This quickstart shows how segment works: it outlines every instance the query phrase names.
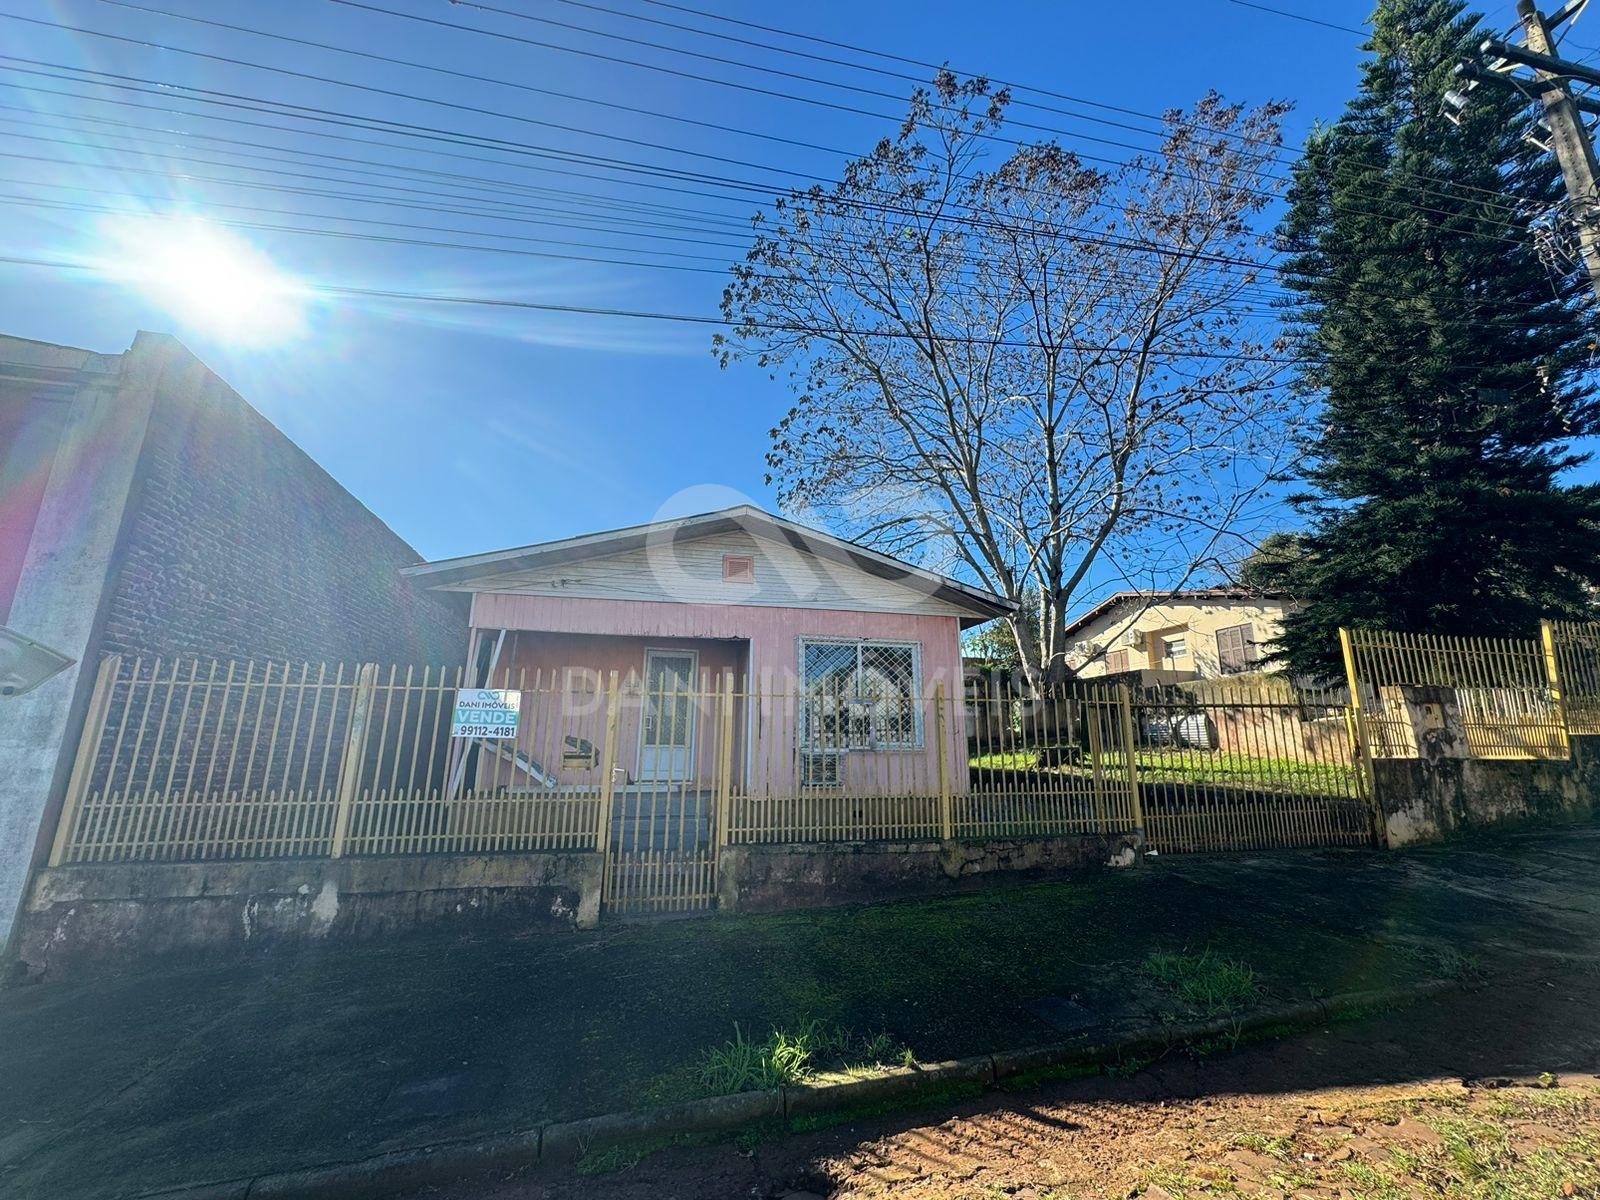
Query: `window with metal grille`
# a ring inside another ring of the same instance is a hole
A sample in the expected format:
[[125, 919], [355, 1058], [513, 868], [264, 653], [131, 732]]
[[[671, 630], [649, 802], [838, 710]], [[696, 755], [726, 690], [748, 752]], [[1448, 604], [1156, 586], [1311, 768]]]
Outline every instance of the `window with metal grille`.
[[1222, 673], [1238, 673], [1246, 671], [1260, 659], [1259, 648], [1251, 637], [1251, 627], [1248, 623], [1219, 629], [1216, 634], [1219, 668]]
[[803, 751], [800, 755], [800, 782], [803, 788], [834, 788], [842, 786], [843, 780], [840, 771], [840, 754], [831, 752], [817, 752]]
[[823, 751], [910, 748], [921, 746], [920, 681], [920, 648], [916, 643], [805, 641], [801, 642], [801, 671], [803, 699], [802, 741], [807, 749]]

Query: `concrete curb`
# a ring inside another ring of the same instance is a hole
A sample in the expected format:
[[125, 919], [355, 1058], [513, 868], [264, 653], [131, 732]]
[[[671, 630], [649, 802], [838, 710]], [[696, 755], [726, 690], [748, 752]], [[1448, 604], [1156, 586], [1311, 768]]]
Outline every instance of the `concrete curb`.
[[1309, 1027], [1337, 1017], [1417, 1001], [1457, 987], [1456, 981], [1437, 979], [1396, 987], [1361, 991], [1266, 1009], [1238, 1018], [1222, 1018], [1182, 1025], [1151, 1026], [1103, 1043], [1064, 1042], [896, 1070], [880, 1076], [797, 1085], [779, 1090], [712, 1097], [640, 1112], [615, 1113], [488, 1137], [442, 1142], [335, 1164], [138, 1194], [138, 1200], [351, 1200], [436, 1184], [490, 1168], [511, 1170], [537, 1164], [568, 1164], [591, 1152], [654, 1138], [729, 1131], [762, 1122], [916, 1096], [953, 1083], [977, 1083], [986, 1090], [1006, 1079], [1049, 1068], [1103, 1065], [1120, 1059], [1279, 1026]]

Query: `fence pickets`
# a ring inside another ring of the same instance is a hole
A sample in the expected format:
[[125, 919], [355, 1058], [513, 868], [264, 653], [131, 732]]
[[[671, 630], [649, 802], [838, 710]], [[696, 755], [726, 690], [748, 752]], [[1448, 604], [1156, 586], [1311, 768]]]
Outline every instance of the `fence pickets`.
[[953, 696], [941, 684], [925, 697], [763, 690], [726, 675], [644, 689], [636, 679], [576, 670], [498, 672], [492, 684], [521, 692], [520, 729], [515, 741], [452, 739], [449, 717], [463, 669], [340, 664], [266, 664], [108, 658], [100, 669], [51, 860], [59, 864], [467, 853], [599, 851], [606, 855], [604, 900], [615, 911], [664, 912], [711, 905], [721, 846], [1023, 838], [1145, 831], [1151, 848], [1166, 851], [1360, 843], [1365, 800], [1347, 736], [1349, 713], [1336, 696], [1139, 692], [1102, 683], [1043, 700], [999, 691]]
[[1342, 691], [1291, 688], [1286, 681], [1269, 677], [1267, 687], [1196, 685], [1144, 694], [1135, 706], [1143, 721], [1139, 765], [1139, 786], [1148, 848], [1163, 853], [1329, 846], [1370, 846], [1375, 830], [1366, 778], [1352, 738], [1349, 704]]
[[1414, 757], [1418, 751], [1414, 731], [1399, 690], [1402, 685], [1449, 688], [1455, 691], [1471, 755], [1488, 759], [1566, 758], [1566, 732], [1553, 697], [1540, 642], [1529, 639], [1486, 639], [1432, 635], [1354, 631], [1351, 644], [1372, 738], [1373, 757]]
[[1411, 758], [1419, 753], [1415, 724], [1407, 705], [1405, 689], [1447, 689], [1459, 710], [1470, 757], [1493, 760], [1569, 759], [1572, 734], [1600, 733], [1600, 624], [1545, 621], [1536, 640], [1345, 630], [1341, 637], [1356, 708], [1373, 758]]
[[1546, 622], [1542, 633], [1559, 687], [1559, 697], [1568, 730], [1573, 734], [1600, 735], [1600, 622]]
[[518, 737], [501, 741], [451, 738], [451, 710], [466, 669], [339, 664], [245, 663], [109, 656], [100, 664], [50, 856], [51, 865], [461, 853], [597, 851], [605, 855], [604, 901], [611, 911], [670, 912], [711, 906], [723, 846], [1025, 838], [1144, 831], [1147, 848], [1163, 853], [1373, 844], [1372, 760], [1418, 754], [1416, 708], [1430, 688], [1449, 689], [1472, 757], [1519, 760], [1569, 757], [1572, 734], [1600, 734], [1600, 623], [1544, 622], [1538, 639], [1490, 639], [1358, 630], [1341, 631], [1349, 689], [1315, 691], [1270, 674], [1251, 683], [1204, 681], [1142, 690], [1095, 680], [1044, 700], [996, 690], [951, 694], [940, 683], [925, 697], [766, 689], [726, 674], [661, 680], [659, 686], [574, 668], [499, 671], [490, 684], [522, 694]]

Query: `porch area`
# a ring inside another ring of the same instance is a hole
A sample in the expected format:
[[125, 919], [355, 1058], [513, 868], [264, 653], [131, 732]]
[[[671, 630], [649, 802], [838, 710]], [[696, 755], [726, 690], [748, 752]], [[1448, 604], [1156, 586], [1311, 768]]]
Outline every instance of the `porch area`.
[[749, 641], [736, 638], [659, 638], [527, 630], [479, 630], [473, 647], [478, 679], [519, 694], [523, 708], [517, 734], [513, 739], [476, 740], [458, 748], [460, 790], [540, 801], [604, 802], [611, 816], [596, 848], [614, 848], [621, 868], [637, 876], [660, 855], [699, 857], [715, 845], [717, 808], [722, 795], [739, 786], [730, 775], [744, 763], [745, 715], [731, 699], [731, 680], [746, 678]]

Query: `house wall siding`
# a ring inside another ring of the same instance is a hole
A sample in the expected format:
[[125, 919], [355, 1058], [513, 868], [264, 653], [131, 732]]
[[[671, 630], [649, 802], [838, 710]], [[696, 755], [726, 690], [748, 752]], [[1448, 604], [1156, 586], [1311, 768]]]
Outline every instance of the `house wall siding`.
[[837, 638], [919, 642], [922, 646], [922, 681], [926, 692], [942, 681], [948, 693], [959, 695], [961, 676], [959, 621], [955, 615], [846, 611], [802, 607], [784, 608], [750, 605], [674, 603], [482, 593], [473, 598], [473, 627], [648, 638], [745, 639], [750, 642], [749, 674], [761, 687], [790, 688], [798, 682], [798, 645], [800, 638]]
[[[1252, 641], [1265, 652], [1282, 634], [1282, 619], [1289, 606], [1285, 601], [1263, 599], [1250, 602], [1170, 602], [1153, 605], [1140, 614], [1136, 602], [1121, 606], [1095, 620], [1074, 635], [1074, 640], [1094, 649], [1115, 650], [1122, 646], [1123, 635], [1131, 629], [1151, 635], [1143, 648], [1129, 648], [1129, 669], [1192, 671], [1207, 679], [1221, 675], [1216, 636], [1218, 630], [1238, 625], [1250, 625]], [[1084, 679], [1108, 674], [1104, 655], [1085, 662], [1091, 651], [1082, 650], [1068, 657]], [[1172, 659], [1162, 658], [1161, 635], [1185, 637], [1188, 654]]]
[[69, 414], [70, 397], [42, 394], [43, 390], [0, 383], [0, 624], [6, 623], [56, 458], [56, 451]]
[[420, 556], [173, 338], [142, 332], [124, 354], [111, 355], [0, 336], [0, 352], [14, 377], [0, 393], [10, 414], [0, 435], [16, 437], [15, 399], [37, 414], [36, 398], [63, 408], [43, 421], [58, 426], [51, 446], [0, 444], [0, 515], [15, 507], [0, 539], [0, 588], [6, 595], [6, 623], [77, 661], [30, 693], [0, 703], [0, 940], [5, 941], [29, 873], [49, 847], [100, 658], [107, 653], [263, 660], [356, 659], [445, 664], [460, 662], [467, 644], [465, 601], [430, 593], [396, 574]]
[[50, 839], [94, 677], [108, 579], [126, 528], [155, 396], [171, 383], [169, 357], [154, 352], [149, 337], [143, 335], [124, 356], [102, 356], [71, 348], [0, 336], [0, 354], [17, 376], [51, 379], [50, 392], [66, 395], [67, 410], [52, 451], [29, 451], [38, 469], [48, 472], [38, 502], [27, 501], [29, 533], [14, 574], [6, 624], [75, 660], [71, 665], [27, 693], [0, 701], [0, 930], [0, 943], [6, 942], [34, 862]]
[[[497, 593], [752, 607], [805, 608], [823, 610], [915, 613], [942, 616], [968, 615], [962, 609], [912, 584], [883, 578], [854, 567], [801, 552], [792, 546], [738, 531], [673, 541], [664, 537], [659, 543], [621, 553], [496, 576], [489, 585]], [[736, 583], [723, 580], [724, 555], [748, 556], [755, 561], [754, 582]], [[454, 584], [455, 590], [478, 591], [485, 583]]]
[[[645, 660], [649, 650], [692, 651], [699, 659], [694, 698], [683, 703], [693, 722], [693, 778], [704, 782], [712, 779], [720, 746], [712, 726], [719, 710], [708, 696], [723, 689], [726, 674], [744, 677], [746, 650], [744, 641], [656, 637], [627, 637], [561, 633], [517, 631], [509, 635], [494, 677], [514, 687], [523, 686], [539, 694], [538, 705], [570, 710], [572, 733], [596, 735], [602, 726], [593, 713], [613, 671], [623, 692], [619, 706], [617, 763], [631, 781], [645, 774], [640, 750]], [[545, 736], [540, 719], [530, 718], [521, 739], [524, 752], [531, 753], [565, 784], [599, 783], [597, 771], [561, 767], [557, 754], [543, 749], [543, 744], [559, 745], [559, 740]], [[735, 761], [743, 761], [742, 722], [735, 729]]]
[[[954, 788], [964, 790], [967, 774], [958, 617], [912, 613], [854, 612], [824, 609], [671, 603], [483, 593], [474, 597], [472, 623], [478, 629], [530, 630], [638, 640], [640, 669], [645, 639], [741, 639], [748, 642], [747, 679], [739, 681], [741, 691], [768, 696], [794, 694], [799, 688], [799, 642], [807, 637], [918, 643], [922, 690], [930, 698], [941, 683], [949, 700], [950, 728], [945, 747], [947, 772]], [[791, 705], [753, 701], [743, 715], [753, 744], [772, 747], [770, 756], [757, 751], [748, 768], [751, 787], [784, 790], [795, 786], [792, 751], [799, 738]], [[937, 775], [930, 705], [922, 746], [912, 750], [884, 750], [849, 754], [845, 765], [855, 785], [925, 784]]]

